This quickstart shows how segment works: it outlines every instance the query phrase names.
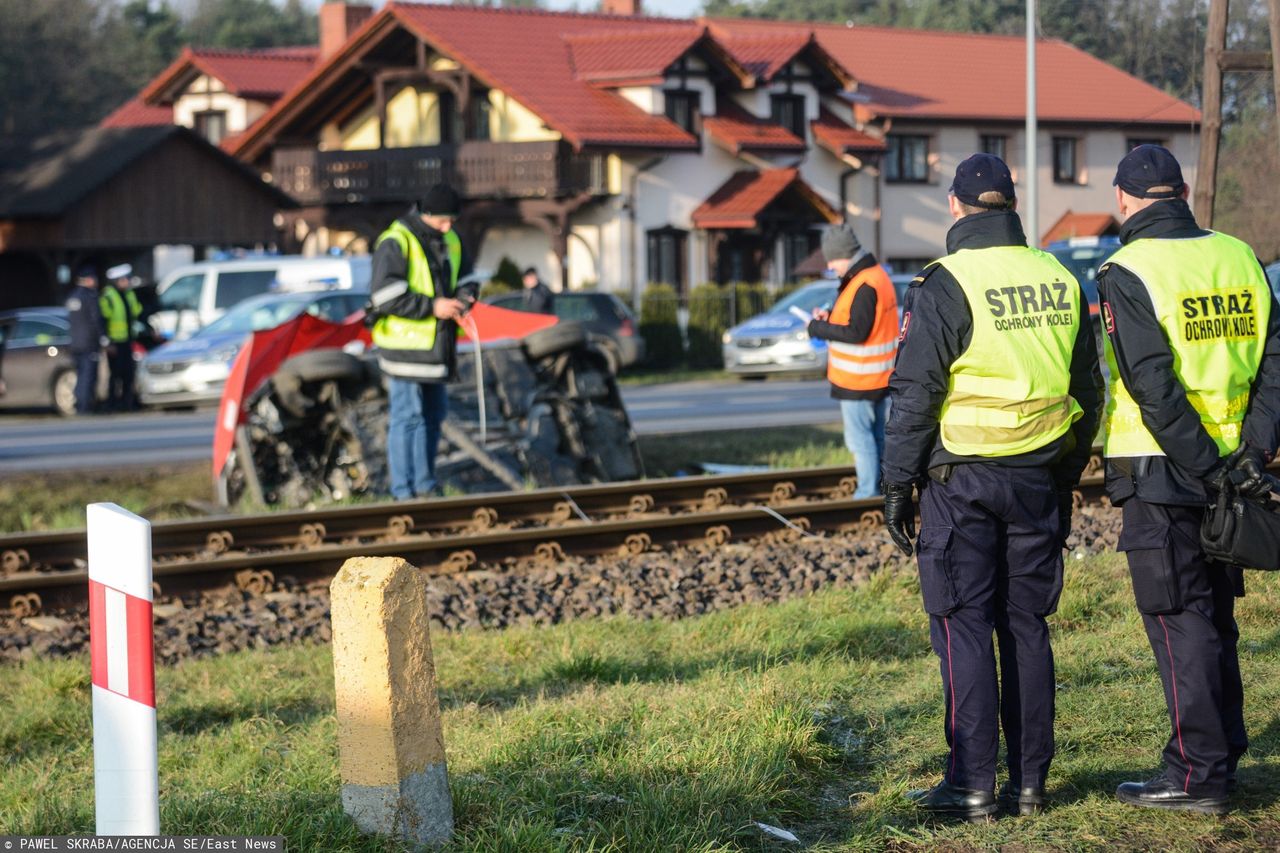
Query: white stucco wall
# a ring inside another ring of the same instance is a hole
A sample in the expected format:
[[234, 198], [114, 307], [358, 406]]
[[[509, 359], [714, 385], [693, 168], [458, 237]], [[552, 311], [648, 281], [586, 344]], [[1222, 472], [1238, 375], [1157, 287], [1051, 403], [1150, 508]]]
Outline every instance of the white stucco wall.
[[266, 104], [241, 98], [228, 92], [221, 80], [201, 74], [190, 84], [185, 92], [177, 98], [174, 104], [174, 123], [187, 127], [195, 127], [195, 113], [211, 111], [221, 111], [226, 113], [226, 130], [228, 134], [241, 132], [268, 109]]

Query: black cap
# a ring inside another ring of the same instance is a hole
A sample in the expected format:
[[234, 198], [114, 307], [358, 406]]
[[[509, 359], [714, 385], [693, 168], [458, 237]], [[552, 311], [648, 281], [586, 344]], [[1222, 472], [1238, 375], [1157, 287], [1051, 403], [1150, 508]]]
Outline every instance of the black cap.
[[[1118, 186], [1126, 193], [1137, 198], [1166, 199], [1181, 197], [1185, 183], [1178, 160], [1163, 146], [1152, 144], [1143, 144], [1133, 148], [1119, 163], [1113, 185]], [[1151, 188], [1162, 188], [1155, 191]]]
[[982, 202], [978, 199], [983, 193], [997, 192], [1003, 195], [1008, 202], [1012, 202], [1015, 197], [1014, 185], [1009, 168], [1001, 158], [991, 154], [979, 153], [971, 156], [958, 165], [950, 191], [961, 202], [972, 206], [993, 209], [1002, 209], [1006, 205], [995, 205]]
[[431, 187], [420, 200], [418, 205], [420, 213], [426, 215], [456, 217], [460, 214], [461, 200], [457, 192], [449, 184], [439, 183]]
[[537, 268], [530, 266], [523, 271], [522, 276], [526, 277], [532, 275], [536, 277], [538, 275]]
[[89, 263], [81, 264], [77, 269], [76, 276], [78, 278], [91, 278], [96, 280], [98, 276], [97, 266]]

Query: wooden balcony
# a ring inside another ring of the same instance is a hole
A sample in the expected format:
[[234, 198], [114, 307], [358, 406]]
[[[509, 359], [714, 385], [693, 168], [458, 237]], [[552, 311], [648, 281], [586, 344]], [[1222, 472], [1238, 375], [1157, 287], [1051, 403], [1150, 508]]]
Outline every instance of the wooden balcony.
[[575, 153], [561, 142], [503, 142], [469, 141], [450, 145], [346, 151], [320, 151], [310, 148], [277, 148], [273, 153], [272, 183], [305, 206], [358, 204], [413, 201], [434, 183], [449, 182], [465, 199], [553, 199], [582, 194], [601, 195], [609, 193], [605, 155]]

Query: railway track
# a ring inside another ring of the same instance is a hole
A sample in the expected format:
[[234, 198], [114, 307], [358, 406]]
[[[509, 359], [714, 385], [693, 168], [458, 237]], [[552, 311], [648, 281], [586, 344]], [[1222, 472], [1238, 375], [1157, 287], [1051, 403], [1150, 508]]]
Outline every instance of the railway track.
[[[654, 547], [701, 542], [714, 546], [764, 536], [798, 537], [817, 530], [876, 530], [883, 523], [881, 499], [853, 500], [856, 482], [846, 466], [721, 476], [663, 479], [419, 501], [368, 504], [319, 510], [202, 518], [153, 524], [153, 574], [160, 595], [173, 596], [232, 584], [258, 594], [276, 587], [322, 581], [332, 576], [346, 559], [357, 556], [401, 556], [431, 573], [455, 573], [493, 564], [556, 563], [571, 557], [612, 553], [637, 554]], [[0, 536], [0, 598], [18, 616], [83, 606], [87, 582], [85, 530]], [[1101, 497], [1102, 477], [1093, 474], [1080, 483], [1082, 500]]]

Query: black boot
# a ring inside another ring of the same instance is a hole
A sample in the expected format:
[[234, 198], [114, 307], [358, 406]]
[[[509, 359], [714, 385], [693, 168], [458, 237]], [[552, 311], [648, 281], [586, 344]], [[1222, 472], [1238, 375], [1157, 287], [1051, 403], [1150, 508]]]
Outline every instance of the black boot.
[[962, 818], [977, 822], [985, 821], [995, 815], [999, 808], [992, 793], [988, 791], [968, 789], [955, 786], [944, 780], [930, 789], [908, 791], [907, 798], [920, 808], [942, 816]]
[[1205, 814], [1225, 814], [1229, 809], [1226, 797], [1196, 797], [1188, 794], [1162, 774], [1146, 783], [1131, 782], [1121, 783], [1116, 792], [1118, 799], [1127, 804], [1144, 807], [1171, 810], [1179, 810]]
[[1041, 813], [1044, 809], [1046, 800], [1044, 789], [1039, 787], [1027, 787], [1015, 788], [1011, 781], [1007, 781], [1001, 787], [997, 795], [997, 800], [1000, 806], [1010, 813], [1022, 816], [1028, 816]]

